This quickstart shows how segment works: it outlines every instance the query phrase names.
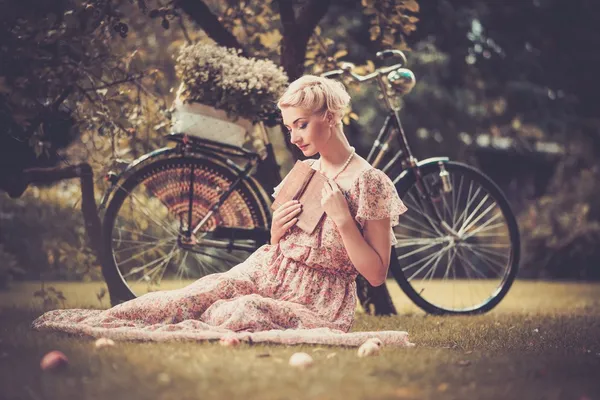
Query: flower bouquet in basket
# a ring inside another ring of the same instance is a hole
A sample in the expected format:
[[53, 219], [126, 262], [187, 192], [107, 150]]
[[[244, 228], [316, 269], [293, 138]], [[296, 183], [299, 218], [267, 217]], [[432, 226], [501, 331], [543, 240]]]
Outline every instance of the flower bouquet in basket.
[[176, 71], [182, 82], [174, 104], [173, 121], [173, 131], [185, 133], [242, 147], [254, 123], [267, 120], [273, 120], [278, 113], [276, 102], [287, 86], [289, 80], [282, 68], [268, 60], [242, 57], [239, 50], [225, 48], [211, 44], [199, 43], [182, 47], [176, 61]]

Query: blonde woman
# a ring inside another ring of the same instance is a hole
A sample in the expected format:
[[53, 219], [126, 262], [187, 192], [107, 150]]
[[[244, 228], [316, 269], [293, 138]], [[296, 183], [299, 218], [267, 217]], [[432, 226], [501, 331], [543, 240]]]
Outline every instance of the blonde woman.
[[291, 200], [274, 211], [270, 243], [261, 247], [245, 261], [226, 272], [206, 276], [180, 290], [152, 292], [106, 310], [57, 310], [46, 313], [33, 323], [33, 327], [40, 330], [48, 329], [108, 338], [164, 341], [181, 339], [202, 340], [236, 337], [249, 342], [312, 343], [358, 346], [370, 337], [377, 337], [386, 345], [409, 346], [407, 333], [401, 331], [351, 332], [357, 300], [355, 278], [361, 273], [373, 286], [381, 285], [385, 280], [389, 266], [390, 248], [395, 242], [392, 228], [406, 209], [389, 178], [357, 155], [344, 135], [341, 117], [351, 98], [342, 85], [336, 81], [314, 76], [304, 76], [291, 84], [278, 102], [291, 141], [308, 157], [319, 154], [318, 160], [305, 160], [329, 179], [329, 184], [323, 189], [321, 201], [326, 215], [311, 235], [294, 226], [302, 207]]

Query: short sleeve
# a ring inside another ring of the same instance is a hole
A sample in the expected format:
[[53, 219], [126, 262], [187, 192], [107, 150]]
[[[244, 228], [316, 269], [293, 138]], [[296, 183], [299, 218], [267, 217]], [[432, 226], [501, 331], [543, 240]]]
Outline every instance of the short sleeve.
[[[276, 197], [284, 183], [287, 177], [287, 174], [280, 183], [275, 187], [274, 186], [274, 190], [271, 196], [274, 198], [276, 198]], [[302, 161], [305, 163], [308, 163], [311, 167], [315, 160], [313, 159], [307, 159]]]
[[357, 212], [355, 218], [362, 228], [366, 220], [378, 220], [390, 217], [391, 225], [390, 230], [393, 246], [397, 243], [395, 236], [391, 228], [398, 225], [400, 215], [408, 210], [398, 195], [395, 186], [389, 177], [384, 173], [378, 169], [372, 168], [363, 173], [357, 180], [358, 190], [359, 195]]

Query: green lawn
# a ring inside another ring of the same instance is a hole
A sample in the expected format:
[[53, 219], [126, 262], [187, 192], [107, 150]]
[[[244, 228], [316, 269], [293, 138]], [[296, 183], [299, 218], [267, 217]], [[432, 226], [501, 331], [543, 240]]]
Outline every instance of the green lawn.
[[[0, 399], [231, 399], [422, 399], [600, 399], [600, 284], [516, 282], [506, 299], [490, 314], [472, 317], [435, 317], [426, 315], [412, 305], [391, 281], [388, 285], [401, 314], [395, 317], [377, 318], [359, 313], [353, 330], [401, 329], [409, 331], [417, 347], [410, 349], [385, 348], [379, 357], [359, 359], [354, 348], [317, 346], [243, 345], [237, 348], [224, 348], [215, 343], [118, 343], [114, 348], [95, 350], [92, 339], [71, 337], [61, 334], [33, 332], [29, 328], [30, 322], [42, 312], [39, 299], [32, 296], [40, 284], [20, 284], [0, 293]], [[66, 307], [108, 307], [107, 299], [100, 301], [95, 297], [101, 285], [93, 283], [67, 284], [52, 284], [67, 296]], [[52, 348], [63, 351], [70, 359], [70, 366], [62, 371], [42, 372], [39, 367], [40, 357]], [[315, 360], [313, 367], [303, 371], [287, 366], [290, 355], [299, 351], [309, 352]]]

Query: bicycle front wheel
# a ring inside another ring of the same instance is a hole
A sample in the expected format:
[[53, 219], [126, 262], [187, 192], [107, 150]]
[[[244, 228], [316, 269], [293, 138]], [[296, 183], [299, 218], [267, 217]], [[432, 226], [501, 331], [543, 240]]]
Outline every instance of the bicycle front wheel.
[[237, 178], [236, 174], [229, 168], [213, 160], [189, 157], [157, 160], [143, 167], [124, 180], [116, 191], [107, 208], [103, 223], [104, 247], [109, 268], [116, 270], [114, 281], [109, 283], [117, 286], [118, 292], [128, 294], [130, 299], [150, 291], [181, 288], [206, 275], [225, 271], [242, 262], [261, 245], [266, 243], [268, 230], [268, 214], [257, 193], [246, 180], [242, 181], [217, 210], [206, 221], [200, 230], [194, 235], [189, 234], [207, 215], [210, 209]]
[[409, 210], [400, 217], [400, 223], [394, 230], [398, 243], [395, 250], [398, 261], [391, 269], [395, 278], [408, 297], [426, 312], [434, 314], [470, 314], [486, 312], [495, 307], [507, 293], [515, 278], [519, 264], [520, 244], [517, 222], [505, 197], [497, 186], [485, 175], [476, 169], [460, 163], [447, 162], [443, 164], [447, 176], [438, 164], [429, 164], [420, 168], [422, 176], [421, 187], [413, 176], [408, 176], [409, 182], [398, 182], [398, 191]]

